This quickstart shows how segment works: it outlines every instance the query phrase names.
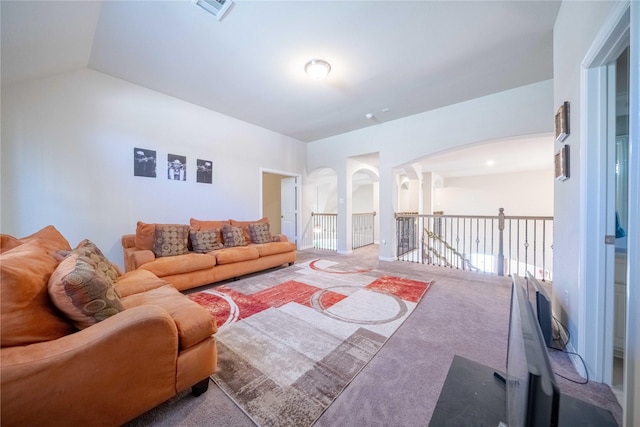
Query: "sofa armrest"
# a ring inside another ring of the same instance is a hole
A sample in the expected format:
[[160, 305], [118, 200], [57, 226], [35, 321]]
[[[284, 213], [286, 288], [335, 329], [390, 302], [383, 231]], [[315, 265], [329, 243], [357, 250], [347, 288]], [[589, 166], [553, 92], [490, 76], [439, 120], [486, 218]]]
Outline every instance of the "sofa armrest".
[[155, 260], [155, 254], [150, 250], [145, 250], [139, 249], [135, 248], [124, 248], [124, 258], [125, 272], [133, 271], [137, 269], [141, 266], [147, 263], [151, 262]]
[[288, 239], [286, 235], [284, 234], [281, 234], [272, 236], [273, 237], [273, 241], [278, 242], [288, 242]]
[[176, 369], [178, 346], [177, 328], [169, 313], [157, 306], [147, 305], [128, 309], [88, 328], [55, 340], [28, 345], [2, 348], [0, 369], [2, 409], [2, 425], [48, 425], [54, 420], [58, 425], [120, 425], [173, 396], [176, 391]]
[[122, 236], [121, 241], [121, 242], [123, 249], [128, 248], [135, 248], [135, 239], [136, 235], [134, 234], [127, 234]]
[[144, 292], [164, 286], [168, 284], [167, 282], [159, 278], [151, 272], [143, 269], [138, 269], [136, 270], [130, 271], [118, 277], [115, 284], [116, 289], [121, 298], [123, 298], [133, 294]]

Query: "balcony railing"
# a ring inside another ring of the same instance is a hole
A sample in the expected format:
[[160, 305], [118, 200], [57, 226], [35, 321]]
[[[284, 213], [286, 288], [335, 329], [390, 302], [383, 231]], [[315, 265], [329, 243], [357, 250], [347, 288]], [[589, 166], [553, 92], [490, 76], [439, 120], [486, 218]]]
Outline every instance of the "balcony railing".
[[553, 217], [531, 216], [505, 216], [502, 208], [497, 216], [435, 215], [420, 215], [413, 213], [396, 213], [397, 255], [398, 260], [435, 265], [451, 268], [476, 271], [501, 275], [515, 273], [522, 276], [527, 271], [535, 272], [535, 277], [544, 280], [552, 280], [552, 251]]
[[352, 214], [352, 249], [356, 249], [362, 247], [373, 244], [374, 242], [375, 218], [376, 212], [369, 213], [358, 213]]
[[337, 250], [337, 213], [318, 213], [312, 212], [313, 247], [317, 249], [335, 251]]
[[[337, 250], [337, 214], [333, 213], [318, 213], [312, 212], [310, 225], [312, 236], [312, 246], [317, 249], [335, 251]], [[374, 242], [375, 218], [376, 212], [358, 213], [352, 214], [352, 250], [375, 243]]]

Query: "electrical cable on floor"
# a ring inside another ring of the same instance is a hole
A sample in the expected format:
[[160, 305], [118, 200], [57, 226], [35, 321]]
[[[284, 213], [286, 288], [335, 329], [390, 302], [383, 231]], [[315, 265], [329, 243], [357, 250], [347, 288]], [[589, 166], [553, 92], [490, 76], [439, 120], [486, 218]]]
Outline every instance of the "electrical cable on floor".
[[[554, 373], [558, 376], [576, 384], [583, 385], [589, 383], [589, 376], [585, 361], [580, 354], [573, 352], [566, 351], [564, 348], [568, 343], [570, 339], [570, 332], [568, 328], [553, 315], [552, 318], [556, 325], [556, 329], [558, 329], [557, 338], [554, 337], [554, 341], [560, 341], [563, 348], [559, 348], [552, 346], [548, 346], [548, 348], [556, 351], [564, 353], [568, 355], [575, 355], [580, 359], [583, 366], [586, 377], [585, 381], [577, 381], [573, 379], [567, 377], [555, 372]], [[564, 332], [567, 337], [566, 341], [562, 341], [562, 335], [560, 332], [560, 327]]]
[[585, 361], [580, 354], [574, 352], [570, 352], [553, 346], [548, 346], [548, 348], [557, 351], [561, 352], [568, 355], [574, 355], [578, 357], [583, 365], [586, 375], [586, 379], [583, 381], [579, 381], [569, 378], [558, 373], [554, 371], [555, 375], [565, 379], [573, 383], [583, 385], [589, 383], [589, 376]]

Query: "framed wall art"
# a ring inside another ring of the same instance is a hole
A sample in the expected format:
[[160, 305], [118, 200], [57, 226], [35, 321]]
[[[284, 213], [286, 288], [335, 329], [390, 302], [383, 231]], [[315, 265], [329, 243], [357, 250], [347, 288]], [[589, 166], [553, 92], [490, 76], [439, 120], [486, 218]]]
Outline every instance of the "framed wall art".
[[147, 149], [137, 148], [137, 147], [133, 149], [134, 171], [134, 176], [148, 177], [152, 178], [156, 178], [156, 151]]
[[199, 183], [205, 183], [212, 184], [212, 162], [208, 160], [197, 159], [196, 169], [197, 181]]
[[170, 180], [186, 181], [187, 177], [187, 171], [186, 156], [182, 156], [173, 154], [168, 154], [167, 161], [167, 178]]
[[555, 136], [557, 142], [562, 142], [568, 137], [570, 133], [569, 122], [569, 102], [564, 102], [557, 112], [555, 116]]
[[569, 178], [569, 146], [565, 144], [556, 152], [555, 157], [555, 179], [560, 181], [564, 181]]

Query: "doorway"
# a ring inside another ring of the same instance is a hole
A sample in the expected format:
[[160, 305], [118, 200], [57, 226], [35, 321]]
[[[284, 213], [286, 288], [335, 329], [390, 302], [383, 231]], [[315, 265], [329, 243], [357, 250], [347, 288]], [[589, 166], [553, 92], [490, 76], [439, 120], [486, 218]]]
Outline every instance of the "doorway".
[[289, 241], [295, 242], [297, 247], [299, 238], [298, 231], [300, 229], [298, 212], [299, 212], [300, 191], [299, 186], [300, 178], [296, 175], [287, 174], [283, 172], [271, 171], [263, 170], [261, 175], [262, 181], [262, 216], [270, 218], [270, 230], [272, 235], [282, 234], [286, 235]]
[[608, 142], [607, 171], [608, 185], [611, 195], [608, 199], [608, 206], [607, 213], [614, 225], [614, 237], [613, 278], [614, 295], [613, 316], [613, 359], [611, 380], [610, 384], [621, 402], [624, 388], [624, 363], [626, 340], [627, 272], [627, 242], [629, 195], [629, 79], [630, 75], [629, 48], [627, 47], [611, 66], [616, 68], [608, 75], [615, 80], [610, 84], [615, 87], [614, 98], [611, 103], [615, 104], [612, 114], [615, 118], [615, 137], [611, 137]]

